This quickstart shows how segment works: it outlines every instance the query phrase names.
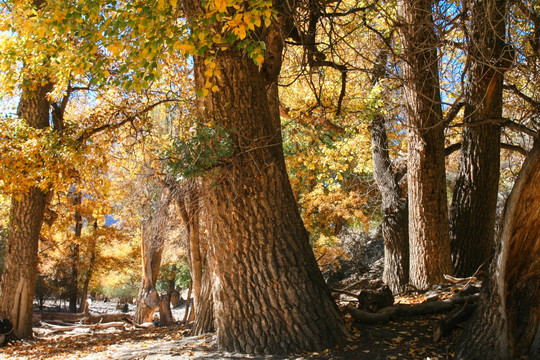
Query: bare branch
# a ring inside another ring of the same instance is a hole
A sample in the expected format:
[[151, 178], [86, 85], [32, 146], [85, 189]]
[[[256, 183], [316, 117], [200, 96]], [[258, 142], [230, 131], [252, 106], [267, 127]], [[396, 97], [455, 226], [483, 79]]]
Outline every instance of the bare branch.
[[508, 85], [504, 84], [504, 89], [510, 90], [519, 97], [524, 100], [531, 105], [538, 111], [540, 111], [540, 102], [537, 101], [520, 91], [515, 84]]
[[466, 104], [465, 102], [455, 102], [451, 107], [446, 116], [444, 120], [444, 123], [445, 127], [449, 126], [452, 121], [453, 121], [460, 111]]
[[501, 148], [506, 150], [518, 152], [523, 155], [526, 156], [528, 155], [528, 151], [523, 148], [523, 147], [511, 144], [505, 143], [501, 143]]

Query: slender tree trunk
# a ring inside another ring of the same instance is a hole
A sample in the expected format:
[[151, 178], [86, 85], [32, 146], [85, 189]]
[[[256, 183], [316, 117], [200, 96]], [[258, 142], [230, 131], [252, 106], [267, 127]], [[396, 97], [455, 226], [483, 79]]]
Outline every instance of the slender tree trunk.
[[472, 39], [469, 46], [469, 54], [471, 61], [467, 99], [464, 122], [472, 124], [463, 129], [459, 170], [454, 191], [450, 216], [450, 233], [454, 268], [457, 276], [471, 276], [484, 264], [486, 269], [493, 253], [495, 232], [495, 224], [500, 166], [500, 125], [488, 123], [489, 119], [497, 119], [502, 117], [503, 77], [505, 70], [497, 66], [505, 55], [505, 32], [506, 0], [491, 0], [485, 1], [471, 0], [471, 31]]
[[424, 289], [443, 280], [443, 275], [452, 273], [448, 227], [444, 142], [444, 128], [441, 105], [438, 70], [437, 40], [432, 17], [433, 0], [398, 0], [398, 15], [401, 23], [400, 34], [404, 49], [404, 79], [406, 103], [408, 116], [408, 183], [409, 215], [410, 282], [417, 287]]
[[185, 324], [189, 323], [188, 322], [188, 318], [190, 314], [191, 306], [192, 302], [191, 297], [192, 299], [192, 282], [190, 282], [187, 295], [186, 304], [185, 308], [184, 317], [182, 321]]
[[491, 272], [475, 316], [464, 331], [457, 347], [457, 358], [470, 360], [483, 359], [540, 359], [540, 193], [540, 143], [538, 140], [525, 162], [506, 205], [497, 254], [494, 259]]
[[[0, 282], [0, 317], [9, 319], [13, 323], [15, 334], [20, 338], [32, 338], [32, 325], [33, 303], [37, 272], [37, 256], [40, 230], [43, 222], [43, 214], [47, 204], [45, 192], [35, 187], [31, 187], [27, 193], [13, 194], [10, 215], [10, 221], [8, 227], [8, 234], [2, 276]], [[18, 116], [26, 120], [29, 125], [39, 129], [49, 126], [49, 102], [46, 97], [47, 93], [52, 89], [52, 85], [36, 86], [32, 89], [23, 89], [18, 108]]]
[[202, 286], [199, 305], [196, 309], [195, 318], [195, 322], [193, 326], [193, 333], [196, 335], [200, 335], [206, 333], [215, 331], [214, 320], [214, 303], [212, 291], [212, 281], [213, 277], [212, 270], [207, 258], [207, 265], [203, 275]]
[[179, 197], [180, 211], [186, 230], [188, 239], [188, 253], [191, 281], [193, 296], [191, 316], [189, 318], [190, 322], [194, 319], [196, 310], [198, 306], [199, 300], [201, 293], [202, 279], [203, 273], [202, 264], [203, 258], [201, 250], [200, 233], [200, 207], [198, 183], [192, 180], [187, 180], [181, 186], [181, 193]]
[[[395, 294], [402, 291], [409, 280], [409, 248], [408, 225], [408, 213], [407, 200], [402, 198], [402, 191], [397, 179], [397, 175], [393, 169], [389, 154], [384, 114], [375, 113], [371, 126], [372, 158], [373, 158], [374, 176], [379, 190], [382, 196], [383, 219], [382, 230], [385, 246], [385, 256], [383, 276], [383, 280]], [[376, 85], [384, 75], [387, 59], [387, 53], [382, 49], [373, 70], [372, 85]]]
[[94, 232], [91, 238], [90, 251], [90, 257], [87, 270], [85, 274], [84, 279], [81, 297], [81, 301], [80, 305], [79, 312], [84, 313], [89, 311], [87, 300], [88, 295], [88, 291], [89, 285], [93, 275], [96, 260], [97, 256], [97, 230], [98, 226], [97, 223], [97, 219], [94, 222]]
[[70, 255], [69, 253], [71, 264], [69, 294], [69, 312], [76, 313], [77, 311], [78, 289], [79, 264], [80, 250], [79, 242], [82, 232], [82, 217], [79, 208], [81, 204], [81, 196], [78, 192], [73, 195], [73, 205], [76, 207], [74, 217], [75, 224], [74, 231], [74, 242], [70, 246]]

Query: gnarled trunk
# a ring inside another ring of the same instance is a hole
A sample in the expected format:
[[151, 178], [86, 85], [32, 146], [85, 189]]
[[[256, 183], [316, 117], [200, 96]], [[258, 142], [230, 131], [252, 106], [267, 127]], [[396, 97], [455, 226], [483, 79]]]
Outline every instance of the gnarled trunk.
[[[398, 182], [397, 175], [393, 169], [389, 154], [384, 114], [376, 113], [371, 124], [371, 135], [374, 175], [377, 185], [382, 197], [382, 203], [383, 217], [382, 230], [385, 246], [384, 252], [385, 256], [384, 263], [383, 280], [389, 287], [394, 294], [402, 291], [409, 280], [409, 248], [408, 225], [408, 213], [407, 200], [402, 198], [402, 191]], [[385, 69], [388, 54], [382, 49], [373, 70], [372, 84], [376, 85], [385, 73]]]
[[[25, 193], [14, 194], [12, 200], [4, 262], [4, 267], [0, 283], [0, 317], [9, 319], [13, 324], [15, 334], [20, 338], [27, 338], [32, 337], [32, 325], [33, 303], [36, 283], [37, 269], [37, 260], [39, 237], [43, 221], [43, 215], [47, 202], [45, 192], [38, 188], [32, 187]], [[24, 89], [18, 106], [18, 116], [26, 120], [29, 125], [36, 128], [44, 128], [49, 126], [49, 102], [46, 95], [52, 89], [52, 85], [37, 86], [32, 89]]]
[[444, 142], [444, 127], [442, 115], [439, 80], [437, 48], [439, 41], [435, 33], [432, 15], [433, 0], [398, 0], [398, 16], [401, 23], [400, 34], [404, 49], [404, 89], [408, 120], [408, 182], [409, 216], [410, 282], [417, 287], [424, 289], [443, 280], [443, 275], [452, 273], [448, 227]]
[[155, 207], [155, 212], [147, 219], [142, 222], [141, 231], [142, 275], [142, 279], [141, 286], [137, 300], [137, 305], [134, 320], [139, 323], [150, 322], [156, 310], [159, 309], [161, 300], [156, 288], [156, 283], [158, 278], [163, 250], [164, 240], [163, 232], [168, 216], [168, 209], [170, 201], [170, 188], [162, 187], [160, 196]]
[[506, 205], [497, 254], [492, 264], [491, 272], [475, 316], [464, 331], [458, 345], [457, 358], [470, 360], [483, 359], [540, 359], [540, 193], [540, 143], [538, 140], [525, 162]]
[[[283, 156], [281, 135], [277, 120], [272, 117], [267, 97], [266, 84], [256, 65], [246, 56], [232, 48], [218, 53], [215, 58], [216, 66], [223, 76], [215, 80], [219, 90], [206, 98], [205, 116], [226, 129], [234, 145], [234, 153], [204, 178], [204, 207], [211, 222], [207, 225], [210, 250], [214, 266], [213, 290], [215, 303], [214, 310], [218, 341], [221, 347], [231, 351], [254, 353], [288, 353], [302, 349], [311, 350], [331, 347], [345, 338], [347, 333], [337, 308], [331, 297], [316, 263], [288, 179]], [[203, 65], [201, 59], [195, 59], [195, 71], [198, 85], [202, 83]]]
[[469, 124], [462, 132], [462, 142], [458, 175], [455, 186], [450, 214], [450, 236], [455, 275], [462, 277], [471, 276], [483, 265], [487, 269], [494, 248], [495, 224], [500, 166], [500, 125], [488, 123], [490, 119], [498, 119], [502, 117], [502, 90], [504, 70], [497, 65], [505, 55], [505, 30], [506, 0], [496, 0], [482, 1], [476, 0], [472, 2], [471, 16], [472, 22], [471, 31], [472, 39], [468, 49], [471, 60], [467, 99], [464, 121]]

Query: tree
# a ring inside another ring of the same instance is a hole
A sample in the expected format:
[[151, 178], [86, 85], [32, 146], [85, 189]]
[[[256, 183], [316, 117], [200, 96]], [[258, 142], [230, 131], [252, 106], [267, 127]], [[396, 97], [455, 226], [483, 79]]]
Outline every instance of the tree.
[[[286, 353], [304, 349], [324, 349], [342, 341], [347, 334], [337, 308], [330, 296], [309, 245], [308, 235], [302, 223], [287, 176], [283, 155], [280, 125], [280, 120], [271, 109], [266, 90], [268, 85], [275, 81], [281, 65], [282, 38], [277, 20], [269, 18], [270, 24], [260, 33], [267, 46], [265, 62], [261, 72], [256, 64], [234, 46], [215, 52], [213, 62], [220, 75], [212, 78], [217, 91], [207, 93], [200, 108], [203, 120], [223, 129], [232, 146], [230, 154], [221, 158], [203, 179], [204, 207], [211, 221], [207, 228], [211, 255], [215, 263], [213, 274], [214, 311], [219, 345], [227, 350], [254, 353]], [[201, 90], [206, 82], [204, 56], [195, 56], [194, 63], [196, 85]], [[193, 22], [206, 11], [199, 1], [184, 1], [184, 7], [188, 19]], [[291, 16], [286, 3], [277, 2], [273, 7], [284, 16]], [[270, 46], [269, 39], [275, 40], [277, 46]]]
[[540, 282], [540, 226], [540, 192], [538, 186], [540, 179], [540, 144], [537, 137], [535, 144], [524, 164], [506, 205], [496, 254], [489, 278], [484, 287], [479, 307], [461, 337], [458, 346], [457, 358], [470, 360], [490, 358], [495, 359], [505, 359], [538, 358], [540, 354]]
[[[12, 201], [4, 263], [4, 268], [0, 282], [0, 316], [8, 319], [12, 322], [15, 334], [20, 338], [32, 337], [32, 325], [33, 303], [36, 282], [38, 247], [39, 237], [43, 221], [43, 216], [47, 203], [47, 191], [33, 185], [25, 192], [15, 193], [12, 197]], [[41, 129], [49, 126], [50, 103], [47, 96], [52, 89], [52, 85], [47, 83], [42, 85], [37, 80], [34, 85], [24, 88], [19, 103], [17, 114], [20, 118], [25, 119], [30, 127]]]
[[464, 119], [465, 125], [462, 135], [459, 170], [454, 190], [450, 212], [450, 235], [455, 275], [463, 277], [473, 275], [483, 265], [487, 268], [494, 248], [495, 225], [500, 167], [500, 142], [501, 126], [494, 121], [502, 118], [503, 100], [503, 76], [513, 62], [514, 52], [505, 41], [506, 28], [505, 23], [507, 1], [503, 0], [491, 0], [489, 1], [471, 1], [469, 5], [471, 19], [468, 48], [469, 72]]
[[147, 215], [146, 219], [141, 222], [141, 242], [142, 264], [142, 278], [141, 285], [137, 301], [137, 306], [135, 316], [135, 321], [139, 323], [151, 322], [154, 313], [160, 307], [161, 299], [156, 287], [160, 269], [162, 256], [165, 243], [165, 238], [169, 213], [169, 205], [171, 200], [170, 191], [167, 187], [162, 186], [158, 196], [154, 201], [153, 212]]
[[437, 45], [438, 39], [435, 33], [431, 7], [434, 3], [430, 0], [403, 0], [398, 2], [398, 20], [404, 25], [400, 27], [400, 35], [403, 46], [404, 67], [403, 73], [405, 101], [407, 108], [408, 142], [408, 175], [410, 266], [409, 276], [411, 284], [424, 289], [443, 280], [443, 275], [452, 273], [449, 241], [445, 173], [444, 130], [440, 94]]
[[[382, 229], [385, 245], [385, 255], [383, 280], [395, 294], [400, 292], [409, 281], [409, 254], [408, 213], [407, 198], [402, 198], [402, 190], [399, 184], [399, 174], [393, 169], [388, 149], [388, 141], [384, 114], [377, 110], [373, 116], [371, 127], [371, 133], [373, 164], [375, 179], [382, 196], [383, 217]], [[374, 65], [371, 85], [376, 86], [384, 75], [387, 62], [388, 54], [387, 50], [381, 50]]]

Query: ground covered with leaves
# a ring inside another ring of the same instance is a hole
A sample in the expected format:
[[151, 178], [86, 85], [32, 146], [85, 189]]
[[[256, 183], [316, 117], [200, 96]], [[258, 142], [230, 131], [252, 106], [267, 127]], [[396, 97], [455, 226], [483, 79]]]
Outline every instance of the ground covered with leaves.
[[218, 349], [214, 335], [190, 336], [190, 329], [180, 325], [150, 329], [137, 329], [126, 331], [110, 329], [89, 334], [79, 334], [75, 332], [37, 337], [33, 340], [5, 347], [0, 350], [0, 359], [144, 359], [151, 360], [182, 359], [349, 359], [371, 360], [384, 359], [453, 359], [452, 347], [455, 341], [455, 335], [437, 342], [433, 342], [433, 332], [443, 315], [430, 315], [414, 318], [404, 319], [379, 325], [358, 324], [347, 318], [346, 319], [353, 335], [349, 342], [341, 346], [318, 353], [307, 353], [292, 355], [287, 357], [269, 356], [253, 356], [223, 352]]

